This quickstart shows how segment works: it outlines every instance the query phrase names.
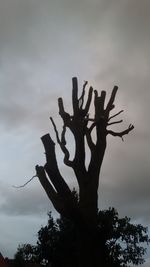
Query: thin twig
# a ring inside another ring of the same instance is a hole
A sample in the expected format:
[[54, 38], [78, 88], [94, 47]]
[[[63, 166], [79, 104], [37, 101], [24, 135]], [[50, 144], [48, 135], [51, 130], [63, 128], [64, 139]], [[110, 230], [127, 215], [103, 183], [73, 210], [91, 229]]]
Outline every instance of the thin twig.
[[109, 117], [108, 121], [109, 121], [113, 118], [117, 116], [123, 112], [125, 110], [122, 110], [117, 113]]
[[107, 126], [114, 125], [112, 124], [117, 124], [123, 122], [123, 120], [118, 120], [120, 121], [115, 121], [107, 124]]
[[35, 175], [24, 184], [20, 186], [11, 186], [14, 188], [23, 188], [24, 187], [29, 183], [36, 177], [38, 176], [36, 175]]
[[56, 137], [58, 144], [62, 144], [61, 143], [58, 132], [56, 126], [56, 125], [52, 117], [50, 117], [50, 119], [54, 128], [54, 129], [56, 136]]
[[83, 85], [82, 93], [81, 96], [78, 101], [79, 103], [79, 108], [82, 109], [83, 107], [84, 100], [85, 92], [85, 88], [88, 83], [88, 81], [85, 81]]

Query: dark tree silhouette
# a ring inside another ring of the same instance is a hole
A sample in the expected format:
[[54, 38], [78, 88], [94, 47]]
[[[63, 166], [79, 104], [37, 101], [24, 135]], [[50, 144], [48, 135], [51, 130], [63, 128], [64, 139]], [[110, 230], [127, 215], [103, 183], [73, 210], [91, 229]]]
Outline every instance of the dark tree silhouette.
[[[123, 138], [123, 136], [129, 133], [135, 126], [131, 125], [126, 129], [120, 132], [116, 132], [109, 129], [110, 125], [121, 123], [123, 120], [110, 121], [124, 111], [122, 110], [111, 116], [110, 113], [114, 108], [114, 102], [118, 87], [114, 86], [109, 100], [105, 108], [106, 91], [101, 91], [101, 95], [99, 97], [97, 90], [93, 90], [92, 86], [89, 88], [87, 100], [85, 104], [85, 90], [87, 82], [84, 83], [81, 95], [82, 96], [78, 97], [78, 83], [77, 78], [73, 78], [72, 81], [73, 86], [72, 91], [72, 100], [73, 114], [70, 114], [65, 111], [62, 98], [58, 98], [59, 113], [63, 121], [63, 129], [60, 137], [53, 119], [51, 119], [56, 135], [57, 141], [64, 155], [64, 164], [72, 168], [75, 174], [79, 187], [79, 199], [78, 203], [74, 201], [69, 187], [62, 176], [58, 167], [55, 150], [55, 144], [48, 133], [41, 138], [44, 146], [46, 157], [46, 164], [43, 166], [36, 166], [36, 173], [44, 189], [55, 208], [61, 215], [71, 220], [77, 225], [80, 232], [81, 242], [81, 250], [80, 260], [81, 266], [92, 267], [100, 266], [97, 262], [97, 257], [104, 252], [100, 249], [99, 249], [97, 237], [97, 228], [98, 224], [97, 220], [98, 204], [98, 189], [100, 172], [106, 148], [106, 139], [108, 135], [117, 136]], [[74, 137], [75, 143], [75, 152], [74, 159], [70, 161], [70, 156], [69, 151], [66, 145], [66, 132], [67, 128], [71, 131]], [[85, 148], [85, 140], [90, 150], [91, 156], [87, 169], [85, 163], [85, 157], [86, 153]], [[89, 115], [89, 111], [92, 101], [93, 94], [94, 94], [94, 115], [91, 119]], [[94, 142], [92, 135], [94, 130], [96, 135], [96, 139]]]
[[[105, 253], [102, 257], [105, 257], [105, 263], [105, 267], [109, 266], [114, 267], [120, 266], [128, 267], [131, 263], [136, 265], [141, 264], [145, 261], [143, 258], [146, 251], [144, 247], [144, 243], [149, 243], [149, 239], [147, 233], [147, 228], [139, 224], [131, 224], [129, 217], [119, 218], [117, 211], [113, 208], [109, 208], [108, 210], [98, 211], [98, 226], [100, 237], [103, 241], [103, 245]], [[23, 260], [32, 263], [51, 264], [51, 267], [78, 267], [78, 256], [80, 253], [80, 249], [78, 245], [79, 241], [78, 233], [75, 225], [68, 219], [64, 217], [54, 220], [50, 212], [48, 215], [48, 222], [46, 226], [42, 227], [38, 232], [38, 238], [37, 245], [33, 246], [29, 244], [24, 244], [18, 247], [16, 257], [20, 256]]]

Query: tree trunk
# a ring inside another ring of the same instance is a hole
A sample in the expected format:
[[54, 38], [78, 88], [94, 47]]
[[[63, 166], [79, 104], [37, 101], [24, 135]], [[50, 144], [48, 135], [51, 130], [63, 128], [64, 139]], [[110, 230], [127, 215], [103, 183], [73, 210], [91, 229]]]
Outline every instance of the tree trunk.
[[89, 229], [87, 230], [89, 231], [85, 230], [81, 233], [80, 231], [80, 246], [79, 263], [79, 267], [106, 267], [106, 265], [104, 263], [104, 251], [101, 249], [105, 246], [102, 246], [101, 241], [101, 240], [98, 233], [98, 229]]

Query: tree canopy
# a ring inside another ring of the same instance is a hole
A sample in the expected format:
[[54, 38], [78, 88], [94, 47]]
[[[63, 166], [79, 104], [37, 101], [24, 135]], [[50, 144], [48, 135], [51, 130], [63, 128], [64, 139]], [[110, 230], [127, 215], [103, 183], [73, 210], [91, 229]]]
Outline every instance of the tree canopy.
[[[98, 215], [99, 242], [101, 248], [103, 248], [103, 254], [105, 266], [120, 267], [118, 266], [127, 267], [131, 264], [138, 265], [144, 263], [144, 256], [146, 252], [146, 246], [149, 242], [149, 240], [147, 232], [147, 228], [139, 224], [132, 224], [128, 217], [120, 218], [117, 211], [113, 208], [109, 208], [108, 210], [99, 211], [97, 217]], [[48, 220], [47, 225], [42, 227], [38, 232], [38, 238], [37, 243], [35, 246], [28, 244], [24, 244], [19, 246], [15, 257], [21, 256], [25, 261], [41, 263], [45, 264], [50, 263], [52, 267], [74, 267], [78, 266], [78, 260], [80, 252], [80, 245], [79, 247], [80, 239], [76, 226], [73, 222], [68, 219], [64, 217], [54, 220], [50, 211], [48, 214]]]

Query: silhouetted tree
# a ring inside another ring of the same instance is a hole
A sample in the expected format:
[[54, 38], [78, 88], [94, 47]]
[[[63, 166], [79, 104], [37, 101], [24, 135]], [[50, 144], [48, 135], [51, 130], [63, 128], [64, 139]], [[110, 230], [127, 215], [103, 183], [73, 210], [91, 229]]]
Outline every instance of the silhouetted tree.
[[27, 245], [21, 245], [23, 246], [19, 246], [16, 254], [15, 255], [13, 265], [13, 267], [25, 267], [25, 255], [24, 250], [26, 246]]
[[[142, 264], [144, 261], [143, 257], [147, 249], [143, 247], [145, 243], [149, 243], [149, 239], [147, 233], [147, 228], [142, 226], [141, 224], [131, 224], [129, 217], [119, 218], [117, 211], [113, 208], [107, 209], [109, 210], [99, 211], [97, 216], [98, 218], [98, 229], [100, 238], [99, 243], [103, 241], [103, 248], [104, 254], [103, 254], [105, 265], [103, 266], [120, 267], [126, 267], [130, 264], [136, 264], [134, 265]], [[48, 215], [48, 221], [47, 225], [41, 228], [38, 233], [38, 238], [37, 245], [33, 246], [28, 244], [20, 246], [18, 248], [16, 255], [21, 255], [23, 259], [32, 262], [47, 264], [50, 263], [52, 267], [74, 267], [78, 266], [78, 256], [80, 253], [78, 232], [75, 225], [68, 219], [64, 217], [54, 220], [50, 212]]]
[[[61, 215], [69, 219], [78, 226], [78, 229], [80, 233], [81, 243], [80, 252], [81, 250], [80, 261], [81, 266], [92, 267], [100, 266], [96, 259], [102, 256], [103, 250], [98, 248], [99, 240], [97, 237], [98, 224], [97, 220], [98, 202], [98, 193], [99, 177], [106, 147], [106, 139], [108, 135], [118, 136], [122, 138], [134, 128], [131, 124], [127, 129], [120, 132], [116, 132], [109, 129], [110, 126], [122, 122], [122, 120], [114, 121], [110, 121], [122, 112], [122, 110], [111, 116], [110, 113], [114, 108], [114, 101], [118, 88], [116, 85], [113, 89], [109, 100], [106, 106], [105, 105], [106, 92], [103, 90], [99, 96], [98, 91], [94, 89], [94, 116], [90, 118], [89, 111], [93, 95], [93, 88], [90, 86], [86, 103], [85, 103], [85, 90], [87, 82], [84, 83], [81, 95], [82, 96], [78, 97], [78, 85], [77, 78], [73, 78], [72, 81], [73, 86], [72, 91], [72, 100], [73, 114], [70, 114], [65, 111], [62, 98], [58, 98], [59, 113], [63, 121], [63, 129], [60, 137], [56, 126], [53, 119], [51, 119], [56, 135], [57, 141], [64, 155], [64, 164], [73, 169], [79, 186], [79, 201], [75, 202], [70, 189], [61, 174], [57, 164], [55, 149], [55, 144], [48, 133], [41, 138], [45, 149], [46, 163], [44, 166], [36, 166], [36, 173], [44, 189], [55, 208]], [[69, 151], [66, 145], [66, 130], [69, 129], [74, 136], [75, 146], [75, 152], [74, 159], [70, 161], [70, 156]], [[86, 154], [85, 147], [86, 142], [91, 154], [90, 162], [86, 169], [85, 160], [85, 156]], [[96, 140], [94, 140], [92, 136], [94, 130], [96, 135]]]
[[23, 244], [18, 246], [18, 250], [16, 254], [15, 255], [15, 259], [23, 259], [24, 262], [30, 262], [32, 263], [33, 262], [34, 264], [35, 260], [34, 255], [38, 254], [36, 252], [37, 248], [34, 246], [30, 244]]

